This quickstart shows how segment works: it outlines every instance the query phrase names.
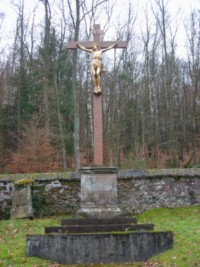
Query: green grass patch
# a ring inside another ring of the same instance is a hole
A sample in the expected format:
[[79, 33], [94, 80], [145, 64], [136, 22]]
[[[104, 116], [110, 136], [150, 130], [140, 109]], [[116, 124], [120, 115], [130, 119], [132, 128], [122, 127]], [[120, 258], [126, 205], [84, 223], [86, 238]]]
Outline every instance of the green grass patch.
[[200, 266], [200, 205], [196, 206], [182, 208], [160, 209], [154, 209], [137, 216], [138, 223], [155, 223], [155, 231], [166, 231], [171, 230], [174, 234], [174, 248], [151, 258], [148, 262], [144, 263], [114, 264], [79, 265], [64, 265], [54, 264], [48, 261], [32, 257], [26, 257], [25, 253], [26, 247], [26, 234], [44, 234], [44, 226], [54, 226], [59, 225], [62, 218], [67, 216], [62, 216], [41, 219], [29, 220], [4, 220], [0, 221], [0, 267], [7, 267], [56, 267], [68, 266], [73, 267], [79, 266], [108, 267], [112, 267], [116, 266], [121, 267], [187, 267]]

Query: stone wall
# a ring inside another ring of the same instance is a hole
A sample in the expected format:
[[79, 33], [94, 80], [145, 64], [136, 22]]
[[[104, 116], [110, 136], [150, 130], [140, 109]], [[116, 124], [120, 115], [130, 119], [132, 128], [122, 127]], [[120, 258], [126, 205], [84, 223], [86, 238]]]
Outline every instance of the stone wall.
[[200, 169], [195, 170], [165, 170], [154, 172], [147, 172], [142, 175], [131, 175], [130, 171], [127, 176], [122, 173], [118, 176], [122, 178], [118, 180], [118, 194], [119, 204], [122, 210], [128, 213], [140, 213], [153, 208], [166, 207], [175, 207], [192, 205], [196, 204], [200, 204]]
[[[119, 206], [125, 214], [136, 213], [140, 213], [153, 208], [160, 207], [173, 207], [200, 204], [200, 169], [170, 169], [166, 170], [157, 170], [139, 171], [127, 170], [118, 172], [118, 200]], [[58, 214], [73, 214], [80, 208], [80, 182], [79, 175], [75, 173], [50, 173], [48, 174], [38, 174], [30, 175], [35, 181], [32, 190], [32, 195], [34, 211], [36, 217], [48, 216]], [[21, 178], [27, 175], [0, 175], [0, 219], [6, 219], [10, 217], [10, 212], [12, 204], [13, 180]]]

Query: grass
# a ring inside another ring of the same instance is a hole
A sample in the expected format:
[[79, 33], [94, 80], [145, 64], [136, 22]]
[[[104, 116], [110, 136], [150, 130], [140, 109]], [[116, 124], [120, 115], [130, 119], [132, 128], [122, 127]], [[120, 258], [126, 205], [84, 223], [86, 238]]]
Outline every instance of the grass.
[[[200, 266], [200, 205], [196, 206], [182, 208], [162, 209], [154, 209], [137, 216], [138, 223], [155, 223], [155, 230], [165, 231], [166, 230], [171, 230], [174, 234], [174, 248], [152, 258], [145, 263], [112, 264], [106, 264], [86, 265], [84, 266], [103, 267], [113, 267], [115, 266], [122, 267], [187, 267]], [[25, 257], [26, 237], [27, 234], [44, 234], [44, 226], [58, 225], [60, 224], [61, 216], [48, 218], [31, 220], [6, 220], [0, 221], [0, 266], [3, 267], [58, 267], [68, 266], [72, 267], [81, 266], [85, 265], [61, 265], [37, 258], [29, 257]]]

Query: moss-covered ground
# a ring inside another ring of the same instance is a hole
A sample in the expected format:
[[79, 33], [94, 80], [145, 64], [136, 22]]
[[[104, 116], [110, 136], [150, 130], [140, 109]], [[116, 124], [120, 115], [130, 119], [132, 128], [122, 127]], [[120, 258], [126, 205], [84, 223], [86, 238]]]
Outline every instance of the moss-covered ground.
[[[155, 230], [162, 230], [160, 231], [171, 230], [174, 234], [174, 245], [173, 249], [167, 251], [150, 259], [150, 260], [145, 263], [110, 264], [103, 264], [89, 265], [93, 267], [115, 267], [113, 266], [124, 267], [187, 267], [200, 266], [200, 205], [184, 208], [162, 209], [154, 209], [137, 216], [138, 223], [155, 223]], [[26, 238], [26, 234], [43, 234], [45, 225], [46, 226], [60, 225], [61, 216], [57, 217], [53, 217], [41, 219], [29, 220], [8, 220], [0, 221], [0, 267], [22, 267], [20, 266], [28, 267], [58, 267], [68, 266], [72, 267], [81, 266], [85, 265], [60, 265], [41, 259], [25, 256]]]

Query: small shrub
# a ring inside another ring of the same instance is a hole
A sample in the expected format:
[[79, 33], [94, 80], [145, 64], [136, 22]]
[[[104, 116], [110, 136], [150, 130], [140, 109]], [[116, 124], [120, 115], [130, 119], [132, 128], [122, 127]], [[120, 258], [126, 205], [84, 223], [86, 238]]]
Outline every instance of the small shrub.
[[15, 181], [14, 184], [16, 186], [24, 186], [32, 184], [34, 181], [33, 179], [29, 177], [26, 177]]

